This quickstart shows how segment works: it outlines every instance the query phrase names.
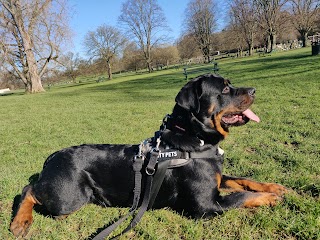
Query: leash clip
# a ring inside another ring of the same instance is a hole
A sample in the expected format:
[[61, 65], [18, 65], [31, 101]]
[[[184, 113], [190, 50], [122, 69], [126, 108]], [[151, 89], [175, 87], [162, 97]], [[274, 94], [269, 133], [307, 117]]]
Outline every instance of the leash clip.
[[159, 148], [161, 141], [160, 137], [159, 136], [156, 140], [156, 148], [155, 146], [154, 150], [159, 152]]
[[137, 153], [134, 157], [134, 160], [139, 159], [145, 160], [144, 159], [144, 155], [142, 153], [142, 149], [144, 145], [144, 142], [141, 142], [139, 146], [138, 155]]
[[150, 153], [150, 157], [149, 162], [145, 170], [146, 174], [150, 176], [152, 176], [155, 174], [156, 170], [156, 166], [158, 162], [158, 159], [160, 152], [159, 148], [161, 143], [161, 135], [159, 131], [155, 133], [155, 135], [154, 139], [155, 139], [153, 144], [156, 145], [151, 149]]

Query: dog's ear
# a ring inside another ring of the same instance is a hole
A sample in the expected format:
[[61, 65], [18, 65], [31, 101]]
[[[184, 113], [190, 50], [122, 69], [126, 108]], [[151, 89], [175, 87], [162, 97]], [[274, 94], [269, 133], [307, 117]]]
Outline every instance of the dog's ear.
[[182, 88], [178, 94], [175, 99], [176, 103], [185, 109], [190, 110], [190, 111], [195, 113], [199, 113], [200, 109], [200, 104], [199, 100], [201, 96], [202, 92], [202, 80], [201, 78], [197, 78], [195, 79], [190, 81]]

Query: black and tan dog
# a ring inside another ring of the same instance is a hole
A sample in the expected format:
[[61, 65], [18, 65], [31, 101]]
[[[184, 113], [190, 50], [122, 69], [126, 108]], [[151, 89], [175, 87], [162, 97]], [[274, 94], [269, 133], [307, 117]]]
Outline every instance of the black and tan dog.
[[[286, 190], [283, 186], [272, 183], [261, 183], [242, 178], [222, 175], [223, 156], [219, 149], [218, 144], [227, 136], [229, 127], [244, 125], [250, 120], [259, 121], [258, 117], [248, 109], [255, 99], [255, 88], [234, 88], [228, 80], [212, 75], [203, 75], [192, 80], [183, 87], [176, 97], [176, 103], [166, 127], [161, 136], [162, 144], [181, 151], [192, 152], [200, 152], [204, 149], [214, 149], [213, 154], [209, 157], [193, 159], [190, 163], [180, 167], [167, 170], [164, 180], [153, 206], [155, 208], [169, 207], [174, 210], [192, 217], [208, 217], [236, 207], [255, 207], [263, 205], [275, 205], [277, 201]], [[133, 160], [138, 151], [138, 145], [117, 145], [96, 144], [92, 145], [84, 145], [67, 148], [54, 153], [47, 159], [37, 182], [24, 188], [17, 213], [12, 222], [10, 229], [15, 236], [25, 236], [32, 222], [32, 210], [35, 204], [43, 205], [53, 216], [65, 216], [75, 211], [85, 204], [103, 201], [106, 206], [130, 207], [133, 201], [134, 173], [132, 169]], [[220, 195], [220, 188], [228, 188], [232, 193], [224, 196]]]

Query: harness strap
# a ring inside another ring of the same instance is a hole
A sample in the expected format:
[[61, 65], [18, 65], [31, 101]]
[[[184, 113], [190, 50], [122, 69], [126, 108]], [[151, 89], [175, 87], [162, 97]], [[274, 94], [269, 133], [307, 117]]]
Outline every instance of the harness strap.
[[[135, 157], [133, 165], [133, 169], [135, 173], [135, 184], [133, 202], [132, 206], [127, 214], [122, 217], [116, 222], [106, 228], [93, 238], [93, 240], [102, 240], [109, 235], [129, 217], [133, 215], [137, 208], [139, 203], [141, 190], [141, 186], [142, 176], [141, 171], [144, 160], [144, 158], [139, 151], [139, 155]], [[115, 238], [119, 236], [119, 235], [115, 237]]]
[[154, 182], [152, 186], [152, 193], [149, 201], [148, 208], [148, 209], [152, 208], [154, 202], [156, 198], [161, 186], [164, 179], [166, 170], [167, 170], [169, 165], [170, 165], [170, 161], [161, 161], [163, 162], [158, 162], [157, 169], [157, 170], [154, 177]]
[[[119, 234], [112, 238], [112, 239], [116, 239], [121, 235], [129, 231], [130, 229], [135, 227], [141, 219], [143, 215], [148, 208], [148, 204], [150, 199], [152, 184], [153, 180], [153, 176], [149, 175], [148, 174], [146, 181], [146, 186], [142, 204], [141, 205], [138, 212], [134, 218], [131, 221], [128, 227], [125, 229]], [[110, 226], [117, 225], [109, 232], [110, 231], [107, 232], [101, 236], [103, 238], [96, 238], [100, 240], [101, 240], [108, 236], [111, 232], [123, 222], [122, 218], [112, 225]], [[128, 217], [129, 217], [127, 213], [125, 220]], [[122, 220], [119, 224], [117, 223], [121, 220]], [[98, 237], [100, 235], [99, 233]], [[95, 237], [94, 240], [96, 239]]]
[[[116, 236], [113, 239], [117, 238], [128, 231], [132, 228], [136, 226], [141, 219], [143, 215], [148, 208], [150, 201], [151, 194], [155, 198], [158, 192], [160, 187], [163, 180], [164, 176], [159, 178], [161, 182], [156, 184], [157, 188], [157, 192], [154, 191], [153, 184], [154, 175], [156, 171], [155, 169], [157, 162], [159, 154], [158, 145], [156, 148], [151, 151], [150, 155], [150, 159], [147, 166], [145, 170], [147, 174], [146, 181], [146, 185], [143, 200], [138, 212], [134, 218], [130, 222], [129, 226]], [[133, 204], [130, 210], [126, 215], [122, 217], [116, 222], [106, 228], [93, 238], [93, 240], [102, 240], [110, 234], [114, 230], [124, 221], [130, 216], [133, 215], [136, 210], [139, 203], [140, 196], [141, 190], [141, 177], [142, 179], [141, 171], [143, 160], [143, 158], [137, 157], [133, 165], [133, 168], [135, 172], [135, 180], [134, 199]], [[162, 171], [162, 175], [164, 175], [166, 168]]]
[[[123, 234], [128, 231], [132, 228], [135, 227], [142, 217], [144, 213], [148, 208], [152, 191], [153, 187], [153, 181], [156, 176], [153, 176], [155, 172], [155, 167], [157, 163], [159, 152], [159, 151], [156, 146], [156, 148], [151, 153], [149, 162], [146, 168], [146, 171], [147, 175], [145, 191], [142, 204], [141, 205], [137, 214], [131, 222], [130, 225], [120, 234]], [[152, 193], [156, 195], [158, 194], [156, 193]], [[165, 173], [165, 172], [166, 171], [162, 172]]]
[[169, 164], [168, 168], [172, 168], [184, 166], [194, 159], [200, 159], [198, 158], [206, 159], [211, 158], [214, 156], [222, 156], [224, 151], [220, 148], [203, 147], [202, 151], [192, 152], [181, 151], [177, 149], [166, 148], [162, 150], [161, 151], [159, 155], [158, 162], [166, 161], [170, 160], [170, 164]]
[[131, 208], [130, 207], [130, 211], [135, 211], [137, 208], [139, 203], [141, 190], [141, 186], [142, 176], [141, 171], [144, 160], [144, 157], [140, 156], [139, 156], [135, 158], [133, 165], [133, 169], [135, 173], [135, 184], [134, 193], [133, 204]]

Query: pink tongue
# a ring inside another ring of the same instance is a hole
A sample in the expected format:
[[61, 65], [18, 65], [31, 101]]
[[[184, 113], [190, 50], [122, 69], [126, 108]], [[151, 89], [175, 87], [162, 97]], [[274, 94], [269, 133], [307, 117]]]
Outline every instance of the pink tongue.
[[256, 122], [260, 122], [260, 118], [256, 115], [249, 109], [245, 110], [242, 114], [243, 114], [249, 118], [250, 119]]

